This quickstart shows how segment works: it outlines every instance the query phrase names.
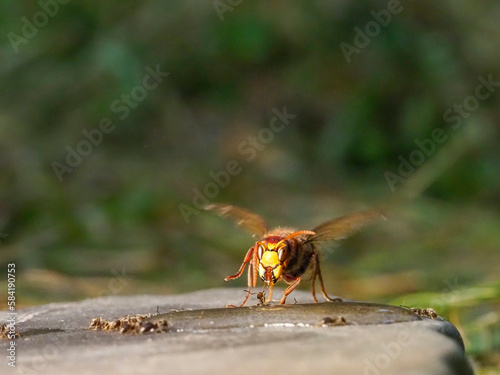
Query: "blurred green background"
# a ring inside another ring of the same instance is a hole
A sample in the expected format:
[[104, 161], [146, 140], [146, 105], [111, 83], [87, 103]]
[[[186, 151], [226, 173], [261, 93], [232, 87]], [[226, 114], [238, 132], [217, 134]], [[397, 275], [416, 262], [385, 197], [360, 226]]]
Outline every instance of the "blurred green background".
[[[459, 327], [480, 373], [490, 373], [499, 365], [500, 331], [500, 219], [499, 148], [500, 80], [500, 4], [496, 1], [400, 2], [391, 15], [387, 1], [369, 1], [362, 4], [346, 1], [107, 1], [101, 4], [89, 1], [50, 2], [0, 1], [0, 264], [16, 262], [18, 307], [111, 294], [174, 293], [224, 286], [223, 277], [234, 273], [254, 240], [231, 223], [197, 211], [185, 219], [179, 207], [192, 207], [196, 191], [213, 196], [207, 200], [236, 204], [261, 214], [272, 225], [292, 225], [307, 230], [330, 218], [379, 205], [388, 205], [387, 220], [325, 251], [322, 271], [330, 294], [355, 299], [387, 302], [414, 307], [432, 307]], [[214, 189], [212, 174], [220, 174], [233, 159], [240, 167], [223, 187]], [[285, 108], [290, 117], [282, 131], [262, 130], [282, 124], [272, 119]], [[109, 121], [108, 132], [95, 135], [101, 123]], [[1, 288], [2, 308], [6, 308], [7, 289]], [[150, 70], [162, 71], [156, 86]], [[230, 284], [243, 289], [247, 277]], [[430, 141], [442, 129], [441, 143]], [[84, 131], [94, 134], [94, 145], [90, 144]]]

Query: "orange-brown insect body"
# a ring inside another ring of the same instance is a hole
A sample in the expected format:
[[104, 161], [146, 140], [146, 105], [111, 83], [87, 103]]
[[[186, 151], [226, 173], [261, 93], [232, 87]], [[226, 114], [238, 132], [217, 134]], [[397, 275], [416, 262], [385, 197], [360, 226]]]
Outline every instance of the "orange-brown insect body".
[[[301, 281], [301, 277], [309, 268], [313, 260], [315, 263], [313, 273], [320, 273], [319, 264], [317, 261], [317, 252], [314, 246], [311, 242], [307, 242], [309, 236], [316, 234], [311, 231], [297, 231], [285, 228], [278, 228], [264, 235], [264, 238], [254, 245], [254, 251], [257, 255], [253, 266], [254, 270], [258, 269], [258, 273], [261, 279], [269, 286], [270, 290], [268, 300], [272, 298], [272, 292], [274, 284], [281, 279], [290, 285], [285, 291], [281, 303], [285, 303], [287, 297]], [[253, 281], [253, 286], [255, 286], [256, 278], [254, 274]], [[322, 288], [324, 290], [323, 282], [320, 279]], [[324, 293], [326, 299], [331, 299]], [[315, 295], [313, 295], [316, 302], [317, 302]], [[259, 264], [255, 268], [255, 263]]]
[[326, 300], [333, 301], [326, 293], [321, 273], [317, 245], [322, 242], [327, 242], [343, 238], [355, 230], [377, 218], [382, 218], [381, 214], [376, 211], [368, 211], [356, 213], [326, 222], [320, 225], [313, 230], [296, 230], [289, 228], [277, 228], [268, 232], [267, 225], [260, 216], [249, 211], [229, 205], [211, 204], [206, 209], [215, 211], [222, 216], [228, 216], [236, 220], [237, 224], [250, 230], [261, 237], [248, 251], [240, 268], [236, 274], [226, 277], [225, 282], [241, 276], [247, 263], [249, 267], [248, 274], [248, 288], [246, 297], [241, 306], [245, 305], [249, 299], [251, 287], [256, 287], [257, 275], [269, 286], [269, 294], [266, 301], [271, 300], [274, 285], [281, 279], [289, 284], [279, 304], [284, 304], [288, 295], [299, 285], [302, 280], [301, 276], [309, 269], [311, 269], [312, 293], [314, 301], [318, 303], [315, 293], [315, 280], [319, 278], [322, 293]]
[[297, 231], [293, 230], [284, 230], [279, 228], [271, 232], [262, 240], [258, 242], [262, 243], [268, 248], [275, 243], [283, 243], [282, 254], [279, 258], [283, 268], [281, 276], [285, 281], [288, 281], [302, 275], [308, 269], [311, 262], [311, 259], [315, 252], [314, 246], [309, 242], [307, 242], [308, 235], [312, 235], [315, 233], [311, 231], [311, 232], [304, 234], [300, 234], [287, 239], [287, 236]]

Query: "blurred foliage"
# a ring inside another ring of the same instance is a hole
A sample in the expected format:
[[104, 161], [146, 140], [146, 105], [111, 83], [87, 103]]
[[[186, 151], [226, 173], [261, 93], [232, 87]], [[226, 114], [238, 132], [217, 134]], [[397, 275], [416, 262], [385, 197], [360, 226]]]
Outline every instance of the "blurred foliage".
[[[334, 252], [325, 253], [325, 278], [331, 292], [352, 298], [389, 301], [414, 292], [417, 307], [427, 307], [449, 280], [458, 280], [456, 293], [466, 295], [462, 306], [442, 304], [440, 314], [457, 313], [469, 339], [468, 350], [487, 368], [500, 362], [494, 351], [499, 349], [498, 265], [500, 261], [499, 104], [498, 86], [472, 110], [452, 122], [444, 115], [458, 104], [470, 106], [481, 78], [500, 82], [499, 3], [492, 0], [480, 2], [401, 2], [402, 10], [363, 47], [346, 59], [340, 44], [353, 44], [358, 31], [374, 20], [373, 13], [387, 9], [387, 1], [369, 1], [362, 4], [345, 1], [245, 1], [219, 14], [213, 2], [185, 1], [82, 1], [59, 4], [33, 37], [26, 37], [25, 22], [44, 22], [40, 3], [0, 1], [0, 232], [6, 236], [0, 245], [0, 263], [17, 262], [18, 302], [21, 306], [114, 293], [170, 293], [221, 286], [223, 277], [235, 271], [253, 240], [226, 222], [203, 214], [190, 216], [188, 226], [179, 209], [180, 204], [192, 205], [195, 189], [203, 190], [232, 159], [242, 168], [212, 200], [237, 204], [262, 214], [272, 224], [296, 225], [309, 228], [329, 218], [385, 202], [393, 202], [386, 222], [343, 242]], [[384, 172], [397, 174], [401, 161], [419, 149], [416, 142], [431, 138], [436, 128], [443, 128], [448, 140], [436, 145], [410, 179], [390, 189]], [[60, 183], [53, 169], [54, 162], [67, 164], [68, 146], [75, 151], [86, 138], [82, 131], [93, 131], [108, 117], [114, 127]], [[296, 117], [268, 143], [260, 142], [254, 158], [248, 161], [249, 137], [258, 137], [284, 107]], [[124, 95], [138, 95], [149, 67], [170, 74], [139, 100], [124, 99]], [[483, 297], [484, 285], [497, 285], [492, 298]], [[21, 44], [12, 43], [13, 33], [25, 39]], [[117, 109], [116, 103], [127, 106], [127, 115]], [[233, 283], [243, 287], [244, 279]]]

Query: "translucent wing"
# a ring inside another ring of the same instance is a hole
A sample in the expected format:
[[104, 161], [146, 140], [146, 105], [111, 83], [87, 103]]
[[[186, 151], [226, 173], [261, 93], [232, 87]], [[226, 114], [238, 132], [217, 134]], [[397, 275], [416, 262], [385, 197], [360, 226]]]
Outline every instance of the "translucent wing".
[[218, 215], [222, 217], [227, 217], [233, 219], [237, 225], [242, 227], [246, 229], [257, 236], [261, 237], [268, 231], [268, 227], [265, 221], [258, 215], [252, 212], [235, 206], [217, 203], [206, 205], [205, 210], [214, 211]]
[[385, 219], [381, 212], [374, 210], [367, 210], [346, 215], [326, 222], [313, 229], [313, 231], [317, 234], [309, 237], [308, 241], [318, 242], [333, 241], [346, 238], [355, 232], [368, 225], [378, 220]]

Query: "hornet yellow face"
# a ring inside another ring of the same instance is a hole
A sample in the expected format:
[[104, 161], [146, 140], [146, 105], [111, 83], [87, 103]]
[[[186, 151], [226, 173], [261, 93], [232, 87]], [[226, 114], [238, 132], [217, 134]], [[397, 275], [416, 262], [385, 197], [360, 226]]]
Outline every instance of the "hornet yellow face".
[[258, 270], [260, 278], [268, 285], [274, 285], [280, 278], [283, 271], [283, 263], [286, 259], [287, 253], [287, 245], [285, 241], [274, 242], [264, 241], [257, 243], [257, 254], [259, 261]]

